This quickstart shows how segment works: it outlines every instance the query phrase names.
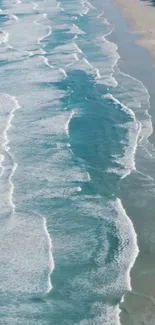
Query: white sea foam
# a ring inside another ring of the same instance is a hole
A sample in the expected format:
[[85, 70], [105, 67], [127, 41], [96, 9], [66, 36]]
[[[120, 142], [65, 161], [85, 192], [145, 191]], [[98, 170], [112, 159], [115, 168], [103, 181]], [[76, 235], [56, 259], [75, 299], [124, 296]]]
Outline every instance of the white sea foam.
[[71, 15], [82, 15], [84, 14], [86, 9], [85, 6], [84, 6], [82, 1], [76, 1], [72, 2], [63, 2], [63, 8], [65, 11], [66, 12]]
[[73, 117], [75, 113], [73, 109], [69, 116], [69, 118], [65, 125], [65, 130], [67, 134], [68, 138], [69, 136], [69, 126], [70, 122]]
[[14, 20], [17, 21], [18, 21], [18, 19], [17, 15], [13, 14], [7, 16], [9, 17], [9, 18]]
[[[115, 87], [119, 84], [118, 83], [114, 75], [114, 68], [115, 68], [120, 57], [118, 53], [118, 48], [116, 44], [107, 40], [106, 37], [112, 33], [113, 29], [111, 25], [108, 21], [104, 19], [103, 24], [108, 27], [106, 27], [107, 30], [103, 36], [96, 37], [91, 40], [92, 44], [92, 48], [91, 52], [87, 54], [87, 59], [89, 63], [93, 68], [93, 74], [97, 75], [96, 76], [95, 79], [97, 84], [103, 84], [107, 86], [111, 86]], [[98, 60], [94, 59], [96, 58], [96, 52], [98, 55]]]
[[52, 51], [51, 56], [48, 57], [49, 62], [52, 62], [52, 64], [55, 68], [59, 67], [59, 69], [63, 69], [66, 73], [67, 74], [66, 68], [70, 66], [72, 66], [72, 69], [74, 69], [74, 65], [79, 59], [83, 57], [83, 53], [80, 48], [79, 48], [75, 42], [71, 42], [66, 45], [58, 46]]
[[90, 63], [86, 58], [83, 58], [83, 60], [92, 70], [93, 72], [94, 70], [94, 69], [92, 65]]
[[[153, 128], [150, 113], [149, 115], [150, 101], [150, 96], [148, 91], [145, 87], [142, 82], [131, 76], [118, 70], [120, 76], [122, 80], [123, 77], [122, 83], [124, 83], [129, 90], [130, 88], [129, 95], [130, 95], [132, 99], [130, 103], [129, 102], [128, 97], [127, 99], [127, 103], [135, 113], [136, 117], [142, 124], [141, 137], [148, 139], [151, 134], [152, 134], [153, 130]], [[120, 84], [120, 79], [119, 82]]]
[[79, 59], [77, 55], [78, 54], [75, 54], [73, 55], [76, 61], [79, 61]]
[[72, 25], [70, 28], [70, 31], [68, 33], [80, 35], [82, 35], [87, 34], [85, 32], [80, 29], [77, 25], [73, 24]]
[[57, 2], [57, 7], [62, 11], [64, 11], [64, 9], [61, 5], [61, 2]]
[[43, 58], [43, 59], [46, 65], [50, 67], [51, 69], [55, 68], [53, 66], [49, 64], [49, 62], [48, 58], [44, 57]]
[[[92, 48], [90, 54], [88, 51], [87, 59], [85, 58], [93, 68], [92, 70], [96, 77], [95, 79], [97, 84], [103, 84], [107, 86], [117, 87], [118, 83], [114, 75], [115, 71], [114, 70], [120, 57], [118, 53], [118, 48], [116, 44], [112, 42], [111, 42], [105, 38], [111, 34], [113, 30], [113, 26], [109, 23], [105, 17], [104, 16], [103, 23], [103, 28], [105, 27], [106, 28], [106, 32], [102, 36], [96, 37], [96, 35], [94, 39], [93, 35], [91, 40], [92, 46]], [[98, 18], [102, 17], [105, 13], [101, 13], [98, 17]], [[98, 60], [96, 60], [96, 52], [98, 55]], [[80, 40], [80, 42], [85, 42]], [[84, 53], [82, 53], [83, 55], [84, 57]]]
[[96, 80], [99, 79], [101, 79], [101, 77], [99, 69], [95, 68], [94, 70], [96, 74]]
[[87, 177], [89, 182], [91, 179], [90, 174], [87, 172]]
[[132, 118], [133, 122], [128, 122], [122, 127], [126, 127], [128, 134], [128, 138], [127, 143], [124, 147], [124, 154], [123, 156], [115, 155], [112, 156], [114, 160], [115, 161], [121, 166], [122, 166], [124, 170], [121, 168], [117, 170], [116, 168], [114, 169], [109, 168], [107, 171], [110, 172], [115, 172], [123, 176], [121, 177], [123, 178], [130, 174], [132, 170], [136, 170], [135, 155], [138, 143], [138, 141], [141, 131], [141, 123], [137, 121], [134, 112], [128, 107], [123, 104], [111, 94], [107, 94], [103, 97], [112, 100], [115, 104], [120, 106], [122, 110]]
[[0, 31], [0, 44], [4, 44], [8, 42], [9, 37], [9, 33], [8, 32]]
[[82, 15], [80, 16], [87, 15], [90, 9], [88, 8], [90, 7], [85, 6], [85, 1], [83, 1], [82, 5], [83, 9], [81, 14], [79, 15]]
[[0, 178], [2, 176], [3, 172], [3, 165], [4, 159], [4, 155], [1, 154], [0, 157], [0, 170], [1, 168], [0, 174]]
[[[150, 113], [149, 115], [150, 101], [150, 96], [147, 89], [145, 87], [142, 82], [131, 76], [127, 74], [122, 72], [117, 68], [116, 71], [116, 79], [117, 77], [119, 88], [118, 86], [117, 96], [120, 101], [134, 112], [136, 120], [140, 123], [139, 135], [137, 141], [138, 149], [133, 150], [134, 156], [136, 153], [136, 161], [134, 165], [135, 168], [140, 170], [144, 168], [145, 173], [145, 168], [138, 162], [141, 162], [141, 157], [143, 157], [147, 163], [152, 164], [155, 157], [154, 153], [155, 151], [154, 145], [149, 142], [149, 136], [153, 133], [153, 128]], [[124, 92], [120, 91], [121, 89], [121, 85], [123, 85]], [[127, 159], [126, 164], [128, 164], [129, 159]], [[129, 149], [128, 156], [131, 151]], [[151, 168], [149, 172], [151, 174]]]
[[87, 1], [84, 1], [89, 8], [91, 9], [95, 9], [96, 11], [96, 7], [92, 5], [89, 1], [85, 0]]
[[81, 192], [82, 190], [82, 189], [79, 185], [77, 188], [77, 192]]
[[1, 249], [0, 260], [0, 290], [2, 294], [8, 292], [21, 294], [28, 293], [34, 294], [43, 293], [49, 289], [50, 282], [47, 283], [47, 272], [52, 271], [52, 261], [49, 260], [50, 254], [49, 250], [50, 244], [46, 231], [44, 220], [35, 213], [25, 215], [24, 213], [15, 215], [13, 219], [9, 219], [6, 224], [5, 219], [1, 225], [1, 230], [2, 232], [0, 240]]
[[49, 249], [49, 267], [48, 280], [47, 289], [47, 293], [52, 289], [51, 276], [52, 273], [54, 269], [54, 261], [52, 253], [52, 241], [50, 235], [48, 231], [46, 218], [44, 216], [43, 219], [43, 225], [44, 231], [46, 235], [48, 243]]
[[[114, 296], [115, 297], [121, 296], [127, 292], [125, 291], [131, 290], [131, 286], [130, 271], [136, 259], [139, 252], [137, 241], [137, 237], [131, 220], [127, 215], [125, 210], [122, 205], [121, 200], [117, 198], [112, 201], [108, 201], [98, 195], [99, 196], [84, 196], [86, 195], [80, 197], [80, 201], [75, 197], [74, 199], [81, 213], [84, 217], [89, 216], [102, 220], [101, 234], [97, 237], [100, 243], [100, 247], [97, 251], [95, 259], [95, 262], [97, 266], [95, 270], [91, 270], [90, 273], [89, 280], [87, 280], [87, 275], [79, 279], [84, 290], [93, 290], [93, 292], [110, 298]], [[108, 236], [110, 230], [110, 238], [114, 237], [118, 242], [112, 254], [111, 247], [111, 243]], [[110, 261], [108, 257], [110, 253]], [[117, 323], [112, 322], [112, 325]], [[114, 313], [114, 320], [116, 315]]]
[[33, 5], [33, 10], [36, 10], [38, 6], [38, 4], [34, 2]]
[[136, 120], [134, 112], [129, 108], [123, 104], [111, 94], [109, 93], [104, 95], [103, 96], [103, 97], [109, 99], [114, 102], [114, 103], [119, 105], [125, 112], [126, 113], [132, 117], [135, 123], [136, 121]]
[[14, 163], [11, 174], [10, 174], [9, 178], [10, 188], [9, 199], [10, 205], [12, 209], [12, 213], [15, 214], [15, 207], [16, 207], [13, 201], [14, 187], [14, 185], [12, 181], [12, 178], [16, 170], [18, 165], [16, 165], [18, 164], [14, 162]]
[[[11, 124], [14, 117], [15, 111], [19, 109], [20, 107], [18, 102], [16, 98], [7, 94], [0, 94], [0, 96], [2, 99], [2, 104], [3, 102], [3, 97], [5, 102], [7, 99], [10, 105], [10, 112], [8, 116], [6, 126], [3, 132], [2, 138], [3, 137], [2, 147], [4, 151], [4, 153], [8, 153], [11, 158], [13, 166], [12, 165], [12, 170], [9, 176], [9, 188], [10, 186], [9, 195], [9, 200], [12, 210], [13, 215], [15, 211], [15, 204], [13, 203], [13, 199], [14, 185], [12, 181], [13, 176], [17, 167], [17, 164], [15, 163], [13, 155], [10, 153], [9, 140], [8, 134], [10, 127], [11, 129], [12, 124]], [[5, 170], [5, 164], [4, 166], [5, 160], [4, 155], [3, 158], [1, 160], [1, 165], [2, 169], [1, 176], [1, 178]]]
[[51, 31], [51, 27], [46, 23], [46, 24], [41, 23], [36, 21], [36, 24], [33, 20], [33, 15], [30, 21], [30, 18], [26, 16], [22, 20], [18, 20], [18, 23], [16, 23], [10, 24], [5, 26], [5, 34], [2, 34], [3, 38], [2, 41], [4, 42], [8, 41], [8, 36], [9, 38], [9, 44], [14, 50], [23, 51], [30, 51], [34, 52], [34, 49], [39, 50], [40, 47], [42, 47], [41, 41], [49, 35], [50, 35]]
[[82, 54], [83, 52], [78, 46], [75, 42], [73, 42], [73, 46], [74, 46], [78, 53]]
[[[122, 203], [120, 199], [117, 199], [115, 203], [116, 204], [116, 208], [118, 212], [118, 217], [119, 217], [116, 222], [117, 226], [120, 232], [122, 229], [122, 236], [123, 234], [121, 241], [122, 247], [120, 248], [120, 252], [123, 247], [126, 260], [129, 262], [126, 272], [126, 279], [128, 286], [128, 290], [131, 290], [131, 283], [130, 272], [134, 264], [139, 252], [139, 250], [137, 242], [137, 235], [134, 229], [133, 223], [126, 213], [125, 209], [123, 208]], [[130, 247], [127, 247], [127, 245], [126, 240], [124, 243], [124, 237], [129, 237], [130, 234]], [[119, 262], [119, 256], [117, 256], [117, 263], [118, 261], [121, 265], [121, 259]]]
[[52, 30], [51, 26], [46, 27], [48, 28], [48, 32], [43, 36], [38, 38], [38, 44], [42, 44], [40, 43], [46, 38], [51, 35], [52, 31]]
[[99, 19], [104, 16], [104, 12], [101, 12], [101, 13], [97, 15], [97, 19]]
[[107, 86], [111, 86], [115, 87], [119, 84], [114, 76], [114, 68], [116, 65], [120, 57], [117, 51], [118, 49], [117, 45], [107, 40], [105, 36], [102, 37], [97, 39], [96, 40], [97, 44], [98, 42], [100, 43], [100, 47], [99, 54], [103, 53], [103, 56], [107, 58], [101, 63], [100, 62], [98, 63], [94, 62], [93, 66], [95, 67], [96, 71], [99, 71], [100, 78], [97, 77], [96, 81], [98, 82], [96, 83], [102, 83], [106, 85]]
[[65, 76], [63, 77], [67, 77], [67, 74], [65, 70], [61, 68], [59, 68], [59, 71]]

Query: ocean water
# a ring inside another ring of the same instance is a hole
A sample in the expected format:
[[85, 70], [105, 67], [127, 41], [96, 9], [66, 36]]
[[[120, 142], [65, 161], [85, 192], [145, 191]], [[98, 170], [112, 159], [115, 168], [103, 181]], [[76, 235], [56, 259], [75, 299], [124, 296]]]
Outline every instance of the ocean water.
[[148, 162], [153, 166], [155, 152], [153, 145], [149, 143], [148, 138], [152, 132], [152, 125], [149, 113], [149, 94], [142, 82], [120, 70], [118, 64], [120, 57], [117, 45], [107, 39], [113, 32], [114, 28], [96, 2], [63, 0], [59, 2], [54, 0], [28, 1], [13, 1], [4, 0], [0, 6], [0, 78], [1, 82], [0, 99], [0, 291], [0, 323], [4, 325], [74, 325], [113, 325], [120, 324], [120, 304], [125, 294], [131, 290], [130, 272], [139, 251], [136, 234], [133, 224], [122, 203], [120, 190], [126, 180], [137, 175], [143, 183], [152, 184], [153, 176], [147, 175], [146, 166]]

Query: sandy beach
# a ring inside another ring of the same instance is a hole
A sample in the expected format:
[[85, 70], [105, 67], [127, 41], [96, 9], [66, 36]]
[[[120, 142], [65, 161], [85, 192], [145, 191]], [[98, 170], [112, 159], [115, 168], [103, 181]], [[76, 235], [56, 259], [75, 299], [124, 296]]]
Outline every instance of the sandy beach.
[[[131, 271], [131, 281], [132, 291], [127, 293], [121, 308], [120, 320], [122, 325], [129, 325], [133, 324], [140, 325], [153, 325], [155, 322], [155, 252], [155, 233], [151, 231], [155, 228], [154, 213], [155, 209], [154, 190], [154, 183], [155, 175], [153, 165], [148, 163], [145, 170], [145, 173], [150, 175], [153, 181], [152, 190], [150, 185], [149, 195], [143, 184], [140, 180], [138, 174], [132, 175], [133, 179], [137, 179], [135, 182], [136, 186], [134, 190], [133, 183], [126, 179], [121, 192], [123, 199], [123, 204], [128, 214], [132, 220], [137, 236], [138, 244], [140, 252], [138, 257]], [[151, 6], [151, 1], [129, 0], [113, 0], [114, 5], [119, 9], [122, 15], [126, 18], [129, 23], [129, 31], [139, 37], [138, 38], [137, 44], [147, 49], [151, 55], [151, 56], [155, 65], [155, 7]], [[150, 93], [152, 122], [154, 128], [154, 94], [152, 97], [154, 84], [153, 79], [154, 71], [150, 76], [150, 80], [152, 80], [152, 93]], [[135, 196], [144, 198], [139, 204]], [[130, 62], [134, 61], [134, 52]], [[143, 62], [140, 61], [142, 65], [141, 69], [143, 72]], [[137, 191], [134, 198], [133, 191]], [[154, 138], [152, 137], [152, 142], [154, 146]]]
[[119, 8], [125, 17], [131, 22], [132, 30], [133, 33], [140, 34], [140, 39], [136, 42], [140, 45], [148, 49], [152, 56], [155, 61], [155, 7], [152, 7], [151, 4], [149, 6], [149, 1], [129, 0], [123, 1], [125, 0], [114, 0], [114, 2]]

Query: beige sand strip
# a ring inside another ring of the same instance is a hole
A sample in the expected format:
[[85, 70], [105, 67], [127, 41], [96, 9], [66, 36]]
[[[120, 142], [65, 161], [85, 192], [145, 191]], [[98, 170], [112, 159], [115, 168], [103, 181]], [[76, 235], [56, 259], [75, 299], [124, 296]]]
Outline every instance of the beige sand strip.
[[114, 0], [114, 2], [119, 8], [125, 17], [130, 21], [133, 28], [133, 32], [141, 35], [140, 38], [137, 43], [142, 46], [148, 49], [154, 59], [155, 59], [155, 7], [150, 6], [149, 0], [147, 1], [133, 0]]

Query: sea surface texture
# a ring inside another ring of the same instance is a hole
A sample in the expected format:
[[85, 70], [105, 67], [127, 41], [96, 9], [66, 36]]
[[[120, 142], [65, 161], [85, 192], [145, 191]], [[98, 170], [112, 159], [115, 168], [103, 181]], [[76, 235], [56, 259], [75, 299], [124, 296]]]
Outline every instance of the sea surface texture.
[[120, 187], [126, 178], [130, 178], [132, 173], [136, 172], [135, 158], [137, 146], [139, 147], [139, 159], [146, 154], [151, 155], [152, 148], [147, 139], [153, 130], [149, 114], [149, 93], [140, 81], [120, 71], [118, 65], [119, 55], [117, 45], [107, 39], [114, 27], [108, 21], [103, 11], [99, 9], [95, 0], [91, 2], [78, 0], [64, 0], [60, 2], [53, 0], [42, 0], [35, 2], [27, 0], [4, 0], [0, 5], [0, 306], [0, 324], [7, 325], [112, 325], [120, 324], [120, 310], [119, 305], [127, 291], [131, 290], [130, 272], [138, 253], [137, 237], [131, 220], [127, 214], [121, 200]]

